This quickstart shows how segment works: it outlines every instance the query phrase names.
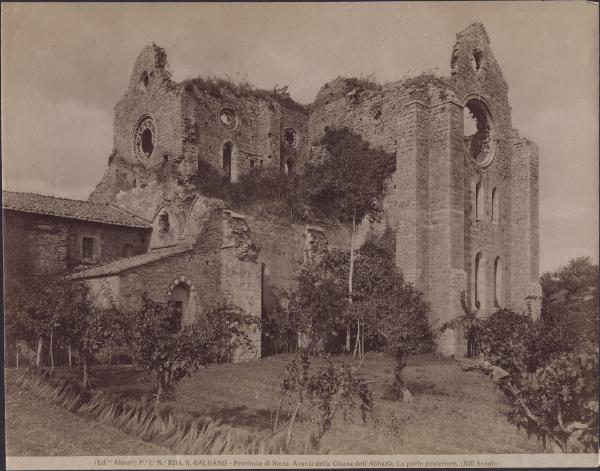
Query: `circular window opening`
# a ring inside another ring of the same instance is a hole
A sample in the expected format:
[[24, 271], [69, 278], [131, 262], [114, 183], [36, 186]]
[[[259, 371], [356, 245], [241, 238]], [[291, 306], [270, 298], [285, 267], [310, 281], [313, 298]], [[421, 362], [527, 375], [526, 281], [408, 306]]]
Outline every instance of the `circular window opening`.
[[464, 107], [464, 132], [463, 141], [465, 150], [470, 159], [475, 163], [481, 166], [489, 165], [494, 157], [496, 146], [495, 132], [491, 116], [486, 106], [482, 101], [473, 98], [467, 101]]
[[284, 129], [283, 138], [284, 136], [284, 142], [289, 146], [294, 148], [296, 147], [298, 143], [298, 139], [296, 130], [290, 127]]
[[228, 129], [234, 129], [237, 124], [237, 118], [236, 114], [233, 109], [229, 108], [223, 108], [219, 114], [219, 118], [222, 125]]
[[153, 120], [149, 117], [143, 117], [136, 128], [134, 136], [134, 148], [136, 155], [140, 158], [150, 158], [155, 148], [155, 140], [156, 132]]

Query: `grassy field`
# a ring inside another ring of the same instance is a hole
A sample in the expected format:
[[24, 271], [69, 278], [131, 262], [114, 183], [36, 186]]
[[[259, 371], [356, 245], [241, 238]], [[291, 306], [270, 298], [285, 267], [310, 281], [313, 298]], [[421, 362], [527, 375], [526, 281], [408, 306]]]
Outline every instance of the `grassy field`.
[[[508, 423], [503, 413], [507, 406], [503, 395], [496, 390], [489, 379], [476, 373], [464, 373], [455, 362], [438, 360], [429, 356], [412, 356], [405, 371], [406, 382], [416, 399], [411, 403], [400, 403], [386, 399], [386, 392], [392, 377], [393, 361], [385, 355], [370, 353], [360, 370], [367, 379], [378, 381], [372, 385], [379, 422], [363, 425], [357, 414], [348, 422], [339, 417], [322, 441], [321, 452], [335, 454], [471, 454], [494, 453], [542, 453], [543, 449], [539, 443]], [[176, 388], [174, 396], [168, 403], [177, 409], [208, 416], [234, 426], [266, 431], [271, 428], [278, 401], [279, 380], [287, 362], [285, 355], [242, 364], [217, 366], [202, 370], [183, 380]], [[92, 431], [132, 453], [158, 453], [162, 451], [149, 451], [151, 446], [131, 439], [127, 442], [118, 431], [88, 423], [81, 418], [46, 405], [39, 407], [44, 400], [15, 395], [14, 386], [9, 386], [7, 400], [7, 437], [14, 454], [27, 449], [29, 454], [44, 454], [44, 447], [34, 453], [35, 445], [26, 443], [32, 426], [43, 428], [60, 442], [68, 429], [76, 437], [86, 437]], [[91, 370], [97, 385], [119, 396], [138, 399], [152, 391], [152, 385], [142, 373], [129, 366], [98, 366]], [[292, 452], [300, 450], [305, 437], [316, 426], [304, 415], [295, 428], [295, 438]], [[55, 453], [84, 454], [78, 447], [92, 446], [97, 441], [80, 438], [80, 443], [61, 445]], [[69, 416], [72, 423], [67, 427], [60, 422], [44, 418], [47, 413]], [[22, 426], [16, 418], [24, 415], [36, 424]], [[29, 414], [36, 403], [43, 414]], [[110, 448], [99, 446], [106, 454]], [[313, 365], [318, 366], [321, 362], [313, 359]], [[65, 369], [58, 374], [70, 374]], [[353, 363], [352, 358], [346, 358], [346, 362]], [[7, 378], [16, 377], [12, 371]]]

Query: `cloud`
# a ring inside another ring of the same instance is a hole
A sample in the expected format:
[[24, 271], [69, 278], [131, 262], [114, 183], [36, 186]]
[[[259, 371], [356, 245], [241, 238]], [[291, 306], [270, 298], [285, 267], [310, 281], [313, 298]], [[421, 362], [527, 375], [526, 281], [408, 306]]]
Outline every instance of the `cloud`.
[[[6, 99], [5, 113], [12, 115], [10, 120], [3, 119], [3, 182], [5, 186], [16, 190], [76, 196], [80, 198], [87, 198], [89, 192], [101, 178], [106, 168], [108, 156], [112, 148], [112, 115], [95, 105], [74, 100], [55, 102], [48, 101], [38, 94], [32, 94], [27, 101], [16, 102]], [[18, 108], [18, 112], [11, 112], [11, 108]]]

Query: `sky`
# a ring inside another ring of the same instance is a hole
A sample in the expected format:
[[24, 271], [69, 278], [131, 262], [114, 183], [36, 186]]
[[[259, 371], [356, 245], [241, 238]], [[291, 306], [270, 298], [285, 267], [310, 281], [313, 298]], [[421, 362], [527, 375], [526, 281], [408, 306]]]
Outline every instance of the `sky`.
[[384, 83], [428, 71], [447, 76], [450, 71], [450, 57], [456, 34], [475, 20], [484, 23], [494, 52], [509, 87], [513, 126], [540, 146], [540, 270], [555, 270], [572, 258], [587, 255], [598, 261], [598, 6], [589, 2], [443, 2], [369, 3], [176, 4], [143, 3], [115, 4], [2, 4], [2, 164], [4, 189], [86, 199], [104, 173], [111, 150], [114, 106], [126, 89], [137, 56], [144, 46], [153, 42], [166, 49], [170, 69], [176, 81], [197, 76], [228, 76], [235, 80], [246, 79], [259, 88], [287, 85], [293, 98], [302, 103], [311, 103], [322, 84], [338, 76], [370, 76]]

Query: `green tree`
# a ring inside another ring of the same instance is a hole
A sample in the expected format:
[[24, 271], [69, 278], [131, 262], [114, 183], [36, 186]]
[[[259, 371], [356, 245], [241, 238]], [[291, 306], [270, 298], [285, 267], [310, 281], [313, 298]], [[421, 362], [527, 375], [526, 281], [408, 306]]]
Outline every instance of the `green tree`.
[[598, 265], [592, 263], [590, 257], [579, 257], [571, 260], [566, 266], [552, 272], [547, 272], [542, 275], [540, 279], [544, 298], [550, 298], [558, 294], [559, 296], [563, 290], [564, 295], [564, 302], [571, 306], [580, 304], [590, 297], [591, 304], [597, 304], [598, 300], [597, 288], [598, 284]]
[[169, 392], [176, 383], [200, 367], [210, 363], [228, 361], [237, 348], [252, 348], [246, 330], [256, 320], [236, 307], [225, 304], [213, 306], [205, 311], [199, 321], [191, 325], [181, 326], [180, 315], [172, 304], [155, 301], [144, 292], [141, 301], [141, 308], [128, 310], [122, 316], [125, 340], [130, 347], [134, 363], [140, 367], [150, 376], [154, 376], [157, 388], [155, 404], [160, 402], [164, 393]]
[[[305, 167], [302, 182], [304, 199], [311, 206], [326, 214], [352, 226], [347, 296], [349, 301], [349, 308], [353, 301], [354, 283], [355, 242], [357, 227], [366, 216], [372, 221], [380, 220], [382, 212], [381, 200], [384, 194], [388, 180], [395, 170], [396, 164], [395, 156], [380, 149], [374, 149], [358, 135], [346, 128], [338, 129], [327, 128], [320, 144], [326, 149], [328, 157], [316, 163], [308, 163]], [[347, 325], [345, 350], [350, 351], [350, 325]], [[360, 344], [361, 325], [358, 321], [357, 326], [356, 347]]]
[[432, 341], [432, 332], [428, 320], [429, 306], [412, 284], [405, 282], [389, 253], [369, 241], [357, 253], [355, 274], [356, 284], [351, 305], [347, 296], [346, 281], [350, 260], [349, 251], [333, 250], [326, 254], [318, 261], [308, 265], [301, 271], [297, 290], [293, 293], [290, 304], [290, 315], [294, 318], [299, 329], [310, 341], [311, 349], [331, 351], [331, 344], [327, 339], [332, 335], [343, 331], [348, 322], [346, 317], [350, 315], [361, 325], [360, 346], [362, 358], [367, 348], [386, 351], [395, 356], [397, 361], [392, 393], [397, 399], [410, 400], [411, 396], [402, 379], [402, 373], [408, 353]]

